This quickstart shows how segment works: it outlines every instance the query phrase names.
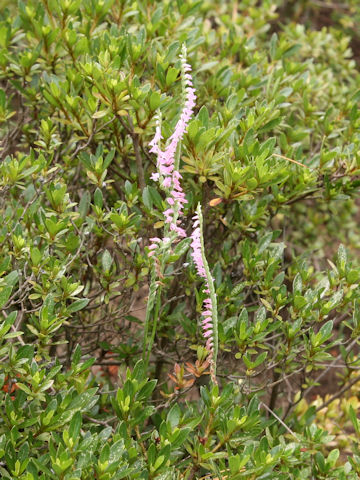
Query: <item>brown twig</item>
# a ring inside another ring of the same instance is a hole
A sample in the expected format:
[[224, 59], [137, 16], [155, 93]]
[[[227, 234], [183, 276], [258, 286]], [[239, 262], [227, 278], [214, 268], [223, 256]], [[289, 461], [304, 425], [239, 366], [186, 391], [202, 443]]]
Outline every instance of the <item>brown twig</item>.
[[295, 433], [283, 422], [279, 416], [264, 403], [260, 401], [260, 405], [266, 409], [275, 419], [279, 421], [282, 426], [298, 441], [299, 439]]
[[295, 160], [280, 154], [273, 153], [272, 155], [276, 157], [284, 159], [298, 165], [308, 169], [310, 168], [308, 166], [301, 163]]

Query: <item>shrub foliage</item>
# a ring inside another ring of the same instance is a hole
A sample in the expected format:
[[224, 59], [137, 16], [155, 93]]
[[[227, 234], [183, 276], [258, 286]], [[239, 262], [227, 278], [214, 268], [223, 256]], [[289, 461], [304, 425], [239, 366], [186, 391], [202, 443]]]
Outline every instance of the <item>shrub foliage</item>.
[[[297, 20], [309, 17], [323, 2], [298, 2], [295, 8], [282, 1], [110, 0], [31, 0], [15, 4], [0, 0], [0, 192], [0, 472], [3, 479], [42, 480], [179, 479], [358, 479], [360, 468], [357, 371], [360, 365], [357, 354], [360, 331], [360, 238], [357, 227], [360, 162], [359, 71], [349, 46], [353, 17], [360, 16], [356, 1], [335, 14], [336, 28], [312, 29]], [[150, 238], [163, 236], [165, 195], [151, 176], [156, 170], [156, 157], [149, 151], [159, 109], [162, 113], [162, 133], [166, 141], [173, 132], [181, 110], [181, 46], [186, 45], [197, 97], [195, 110], [182, 143], [180, 168], [186, 200], [181, 226], [190, 238], [196, 205], [202, 205], [204, 248], [214, 282], [218, 307], [216, 382], [209, 374], [209, 363], [200, 324], [204, 293], [191, 256], [189, 237], [171, 245], [157, 256], [163, 270], [149, 254]], [[157, 305], [146, 305], [153, 285], [160, 286]]]

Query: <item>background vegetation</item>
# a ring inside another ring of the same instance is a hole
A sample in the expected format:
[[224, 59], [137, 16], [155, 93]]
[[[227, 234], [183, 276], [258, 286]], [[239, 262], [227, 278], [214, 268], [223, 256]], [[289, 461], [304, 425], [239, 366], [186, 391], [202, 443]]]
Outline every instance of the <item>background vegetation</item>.
[[[0, 472], [3, 479], [123, 479], [358, 479], [360, 471], [359, 371], [360, 301], [359, 229], [360, 115], [359, 37], [356, 27], [360, 14], [357, 0], [336, 4], [325, 1], [261, 1], [31, 0], [17, 3], [0, 0], [0, 245]], [[199, 320], [203, 296], [186, 240], [174, 247], [168, 257], [162, 282], [163, 292], [148, 369], [141, 360], [151, 260], [148, 255], [149, 238], [162, 235], [165, 198], [151, 178], [157, 162], [148, 145], [155, 132], [155, 113], [161, 108], [164, 138], [169, 137], [177, 121], [181, 105], [180, 46], [186, 43], [197, 95], [197, 107], [182, 146], [181, 169], [187, 201], [182, 228], [191, 234], [191, 219], [199, 201], [203, 207], [206, 253], [216, 286], [219, 323], [218, 386], [210, 382]]]

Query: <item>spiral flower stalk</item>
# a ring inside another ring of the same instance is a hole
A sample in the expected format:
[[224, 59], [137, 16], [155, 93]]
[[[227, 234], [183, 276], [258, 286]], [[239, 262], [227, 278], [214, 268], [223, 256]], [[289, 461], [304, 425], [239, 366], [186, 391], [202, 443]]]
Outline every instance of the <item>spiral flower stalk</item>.
[[203, 221], [200, 203], [197, 208], [195, 216], [193, 218], [193, 231], [191, 235], [192, 243], [191, 242], [192, 253], [191, 255], [195, 265], [198, 275], [204, 279], [204, 286], [203, 291], [206, 295], [203, 305], [203, 309], [202, 313], [203, 319], [201, 323], [204, 337], [206, 341], [206, 348], [209, 352], [210, 366], [210, 372], [213, 383], [217, 383], [216, 378], [216, 365], [218, 349], [217, 305], [217, 300], [213, 281], [206, 258], [203, 236]]
[[183, 212], [184, 205], [187, 201], [180, 183], [182, 177], [179, 171], [179, 147], [193, 113], [196, 97], [190, 72], [192, 67], [186, 62], [186, 49], [184, 45], [180, 58], [181, 62], [184, 102], [182, 111], [173, 133], [169, 138], [169, 142], [164, 151], [160, 148], [160, 142], [162, 138], [161, 129], [161, 119], [158, 115], [154, 138], [149, 144], [151, 147], [150, 152], [157, 154], [157, 171], [150, 176], [155, 181], [159, 181], [161, 187], [167, 192], [167, 209], [163, 212], [165, 217], [165, 223], [169, 225], [170, 231], [176, 232], [179, 237], [186, 237], [186, 233], [184, 229], [179, 226], [180, 221], [178, 219]]

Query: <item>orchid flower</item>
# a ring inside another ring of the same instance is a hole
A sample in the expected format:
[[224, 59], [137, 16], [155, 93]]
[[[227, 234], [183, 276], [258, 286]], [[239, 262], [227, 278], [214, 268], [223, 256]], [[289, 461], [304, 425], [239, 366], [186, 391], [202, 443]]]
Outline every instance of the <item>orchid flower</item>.
[[192, 243], [191, 242], [192, 253], [191, 255], [195, 265], [198, 274], [204, 281], [203, 293], [205, 293], [206, 297], [203, 302], [203, 307], [202, 316], [204, 317], [201, 323], [204, 337], [206, 341], [206, 348], [209, 352], [210, 362], [210, 372], [213, 382], [216, 383], [216, 364], [218, 345], [217, 322], [217, 302], [213, 279], [210, 272], [206, 258], [203, 237], [203, 222], [200, 203], [197, 208], [195, 216], [193, 218], [193, 231], [191, 235]]
[[187, 201], [180, 183], [182, 177], [178, 170], [176, 158], [180, 143], [183, 138], [194, 110], [196, 97], [190, 72], [192, 67], [186, 62], [186, 49], [184, 45], [181, 57], [181, 63], [184, 97], [184, 105], [179, 119], [172, 134], [169, 139], [169, 142], [164, 151], [160, 147], [160, 142], [162, 138], [160, 116], [158, 116], [154, 138], [152, 140], [149, 145], [151, 146], [150, 152], [157, 154], [157, 172], [152, 174], [151, 178], [155, 181], [159, 181], [162, 188], [166, 191], [167, 195], [166, 200], [168, 207], [164, 212], [165, 219], [165, 223], [169, 225], [170, 231], [176, 232], [179, 237], [186, 237], [186, 233], [184, 229], [180, 227], [178, 218], [183, 212], [184, 205]]

